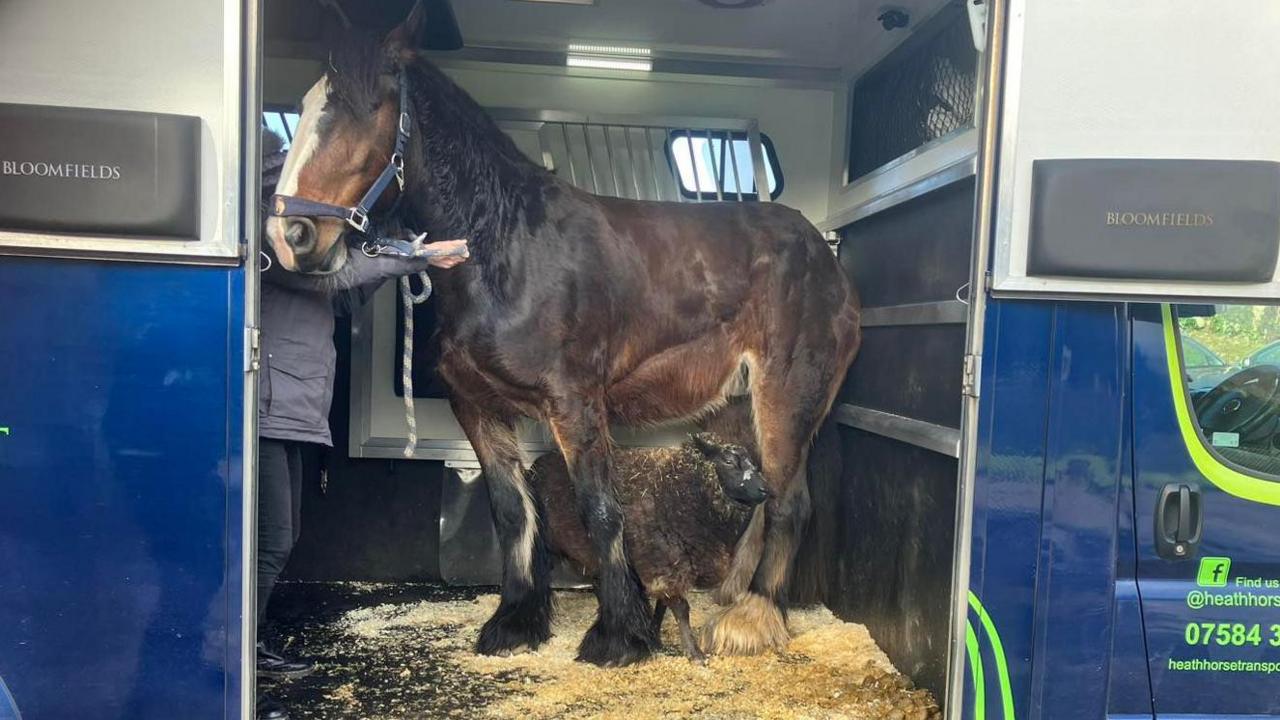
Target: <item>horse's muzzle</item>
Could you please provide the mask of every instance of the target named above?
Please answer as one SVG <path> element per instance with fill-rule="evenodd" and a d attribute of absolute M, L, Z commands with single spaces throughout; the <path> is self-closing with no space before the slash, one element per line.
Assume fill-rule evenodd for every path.
<path fill-rule="evenodd" d="M 318 232 L 314 222 L 310 219 L 305 217 L 290 217 L 284 219 L 286 224 L 283 238 L 298 259 L 315 252 L 318 241 Z"/>

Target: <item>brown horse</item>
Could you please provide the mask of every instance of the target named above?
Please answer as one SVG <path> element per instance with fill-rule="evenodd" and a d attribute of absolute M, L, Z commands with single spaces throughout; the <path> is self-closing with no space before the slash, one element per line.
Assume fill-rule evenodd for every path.
<path fill-rule="evenodd" d="M 569 465 L 581 513 L 600 561 L 598 617 L 579 647 L 579 659 L 598 664 L 624 664 L 644 658 L 654 650 L 647 603 L 628 561 L 614 486 L 610 424 L 649 425 L 696 417 L 723 402 L 730 388 L 746 378 L 759 448 L 773 491 L 761 529 L 736 551 L 733 602 L 706 632 L 713 652 L 752 653 L 786 645 L 785 609 L 788 574 L 810 509 L 803 469 L 810 444 L 860 344 L 858 298 L 819 233 L 797 211 L 769 202 L 684 204 L 634 201 L 588 194 L 529 161 L 469 96 L 413 50 L 423 28 L 418 6 L 382 43 L 353 38 L 333 57 L 327 74 L 311 89 L 279 185 L 280 194 L 341 208 L 355 205 L 389 162 L 396 139 L 402 86 L 411 132 L 405 142 L 403 191 L 393 186 L 372 210 L 436 237 L 469 237 L 473 260 L 458 269 L 434 274 L 440 321 L 441 373 L 449 385 L 453 410 L 477 454 L 489 487 L 505 566 L 500 606 L 482 629 L 477 649 L 486 655 L 536 647 L 549 637 L 550 599 L 547 559 L 517 440 L 516 421 L 523 415 L 546 422 Z M 267 233 L 284 268 L 329 273 L 345 262 L 350 226 L 340 218 L 290 210 L 282 201 Z"/>

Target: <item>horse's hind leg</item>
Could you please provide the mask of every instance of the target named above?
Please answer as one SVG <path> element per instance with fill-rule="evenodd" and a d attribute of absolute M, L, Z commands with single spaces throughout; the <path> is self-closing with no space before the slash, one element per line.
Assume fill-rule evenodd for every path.
<path fill-rule="evenodd" d="M 763 470 L 776 495 L 766 504 L 763 541 L 748 590 L 734 601 L 733 605 L 709 623 L 704 631 L 704 646 L 717 654 L 756 654 L 768 649 L 783 650 L 789 641 L 785 620 L 789 571 L 810 513 L 809 493 L 803 472 L 810 441 L 829 407 L 836 386 L 832 369 L 779 361 L 765 364 L 753 387 L 753 404 Z"/>
<path fill-rule="evenodd" d="M 478 653 L 487 655 L 504 654 L 526 648 L 535 649 L 550 638 L 551 599 L 550 560 L 532 496 L 527 485 L 513 420 L 489 412 L 473 403 L 453 399 L 451 404 L 478 457 L 489 491 L 492 515 L 503 557 L 503 575 L 499 607 L 482 627 L 476 647 Z"/>
<path fill-rule="evenodd" d="M 716 603 L 722 605 L 729 605 L 740 599 L 746 592 L 762 555 L 765 536 L 765 521 L 766 509 L 763 504 L 755 508 L 750 522 L 736 543 L 729 570 L 721 584 L 713 591 L 713 598 Z"/>
<path fill-rule="evenodd" d="M 622 666 L 645 659 L 657 648 L 657 640 L 652 633 L 650 613 L 639 580 L 629 562 L 624 543 L 622 511 L 615 494 L 612 473 L 612 454 L 607 415 L 602 397 L 592 397 L 590 390 L 574 388 L 561 394 L 553 404 L 550 423 L 557 442 L 566 460 L 578 499 L 578 508 L 600 562 L 595 588 L 599 604 L 597 619 L 580 643 L 578 660 L 604 666 Z"/>
<path fill-rule="evenodd" d="M 720 605 L 729 605 L 744 595 L 760 559 L 763 550 L 765 523 L 765 506 L 756 506 L 748 525 L 736 542 L 730 568 L 721 583 L 713 592 L 713 600 Z M 762 466 L 752 409 L 750 396 L 734 397 L 723 407 L 703 418 L 699 424 L 703 430 L 713 432 L 725 439 L 748 448 L 757 464 Z"/>

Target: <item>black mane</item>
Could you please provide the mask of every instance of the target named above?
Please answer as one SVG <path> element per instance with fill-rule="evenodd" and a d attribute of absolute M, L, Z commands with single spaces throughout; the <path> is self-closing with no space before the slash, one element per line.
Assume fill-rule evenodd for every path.
<path fill-rule="evenodd" d="M 419 57 L 405 65 L 403 74 L 410 86 L 410 101 L 413 127 L 406 158 L 406 198 L 400 205 L 400 220 L 409 227 L 429 231 L 434 239 L 465 237 L 471 240 L 473 254 L 480 263 L 495 256 L 506 242 L 529 233 L 543 223 L 545 192 L 552 175 L 529 160 L 471 97 L 429 61 Z M 380 44 L 369 40 L 345 41 L 340 52 L 335 53 L 328 74 L 330 103 L 338 102 L 337 109 L 366 117 L 376 109 L 394 86 L 396 69 Z"/>

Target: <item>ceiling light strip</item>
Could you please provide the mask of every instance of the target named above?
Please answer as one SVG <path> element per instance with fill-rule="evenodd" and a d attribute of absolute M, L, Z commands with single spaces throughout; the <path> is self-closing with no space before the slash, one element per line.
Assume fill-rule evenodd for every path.
<path fill-rule="evenodd" d="M 644 47 L 578 43 L 568 43 L 568 52 L 575 54 L 633 57 L 648 57 L 652 56 L 652 49 Z"/>
<path fill-rule="evenodd" d="M 608 57 L 570 54 L 566 58 L 567 67 L 635 71 L 648 72 L 652 70 L 652 61 L 648 59 L 625 58 L 619 57 Z"/>

